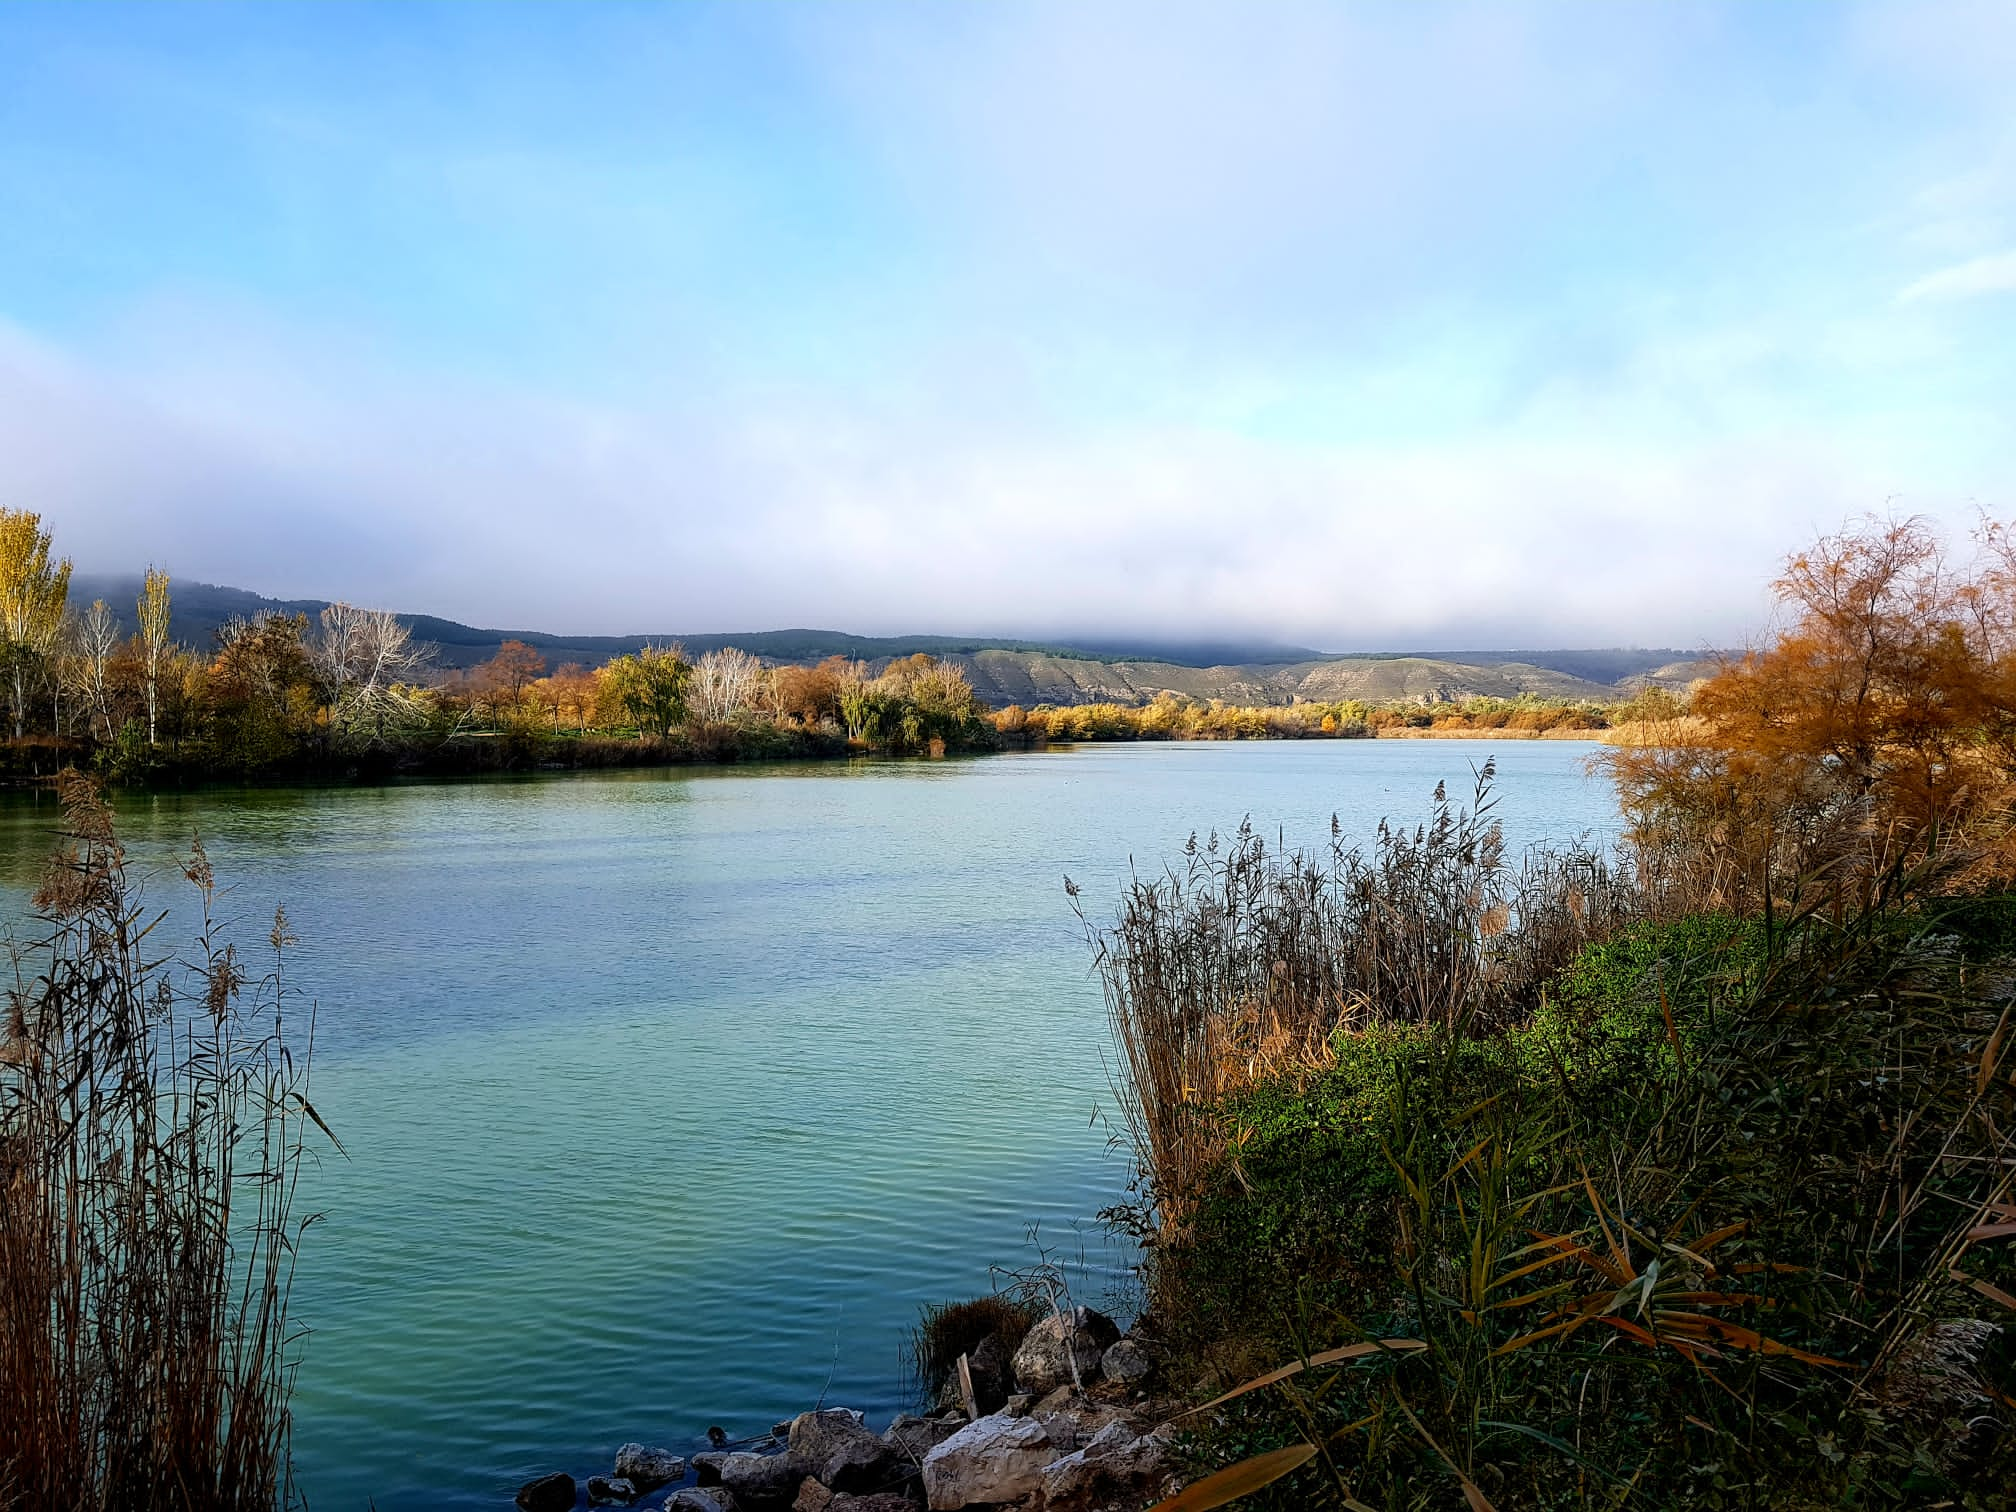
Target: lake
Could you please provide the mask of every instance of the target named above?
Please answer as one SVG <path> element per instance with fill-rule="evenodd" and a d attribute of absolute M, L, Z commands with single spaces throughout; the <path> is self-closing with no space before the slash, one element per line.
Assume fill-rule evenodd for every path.
<path fill-rule="evenodd" d="M 1380 816 L 1418 820 L 1438 779 L 1467 795 L 1472 763 L 1497 754 L 1502 818 L 1514 845 L 1616 829 L 1615 798 L 1574 742 L 1339 741 L 1103 746 L 968 759 L 586 774 L 473 783 L 117 795 L 121 833 L 164 904 L 183 894 L 170 857 L 200 831 L 247 945 L 263 941 L 278 902 L 301 937 L 289 970 L 318 1007 L 313 1096 L 350 1155 L 325 1154 L 305 1181 L 300 1209 L 327 1215 L 309 1233 L 292 1315 L 310 1330 L 295 1403 L 298 1480 L 318 1509 L 501 1507 L 535 1473 L 603 1470 L 626 1438 L 692 1450 L 712 1423 L 740 1437 L 822 1400 L 884 1417 L 906 1406 L 902 1349 L 919 1305 L 989 1290 L 989 1265 L 1026 1266 L 1041 1248 L 1069 1266 L 1080 1301 L 1126 1311 L 1129 1256 L 1095 1222 L 1128 1189 L 1128 1159 L 1109 1145 L 1104 1013 L 1087 946 L 1062 888 L 1068 873 L 1093 918 L 1108 917 L 1130 864 L 1157 869 L 1195 832 L 1254 824 L 1293 843 L 1324 843 L 1331 815 L 1367 839 Z M 53 800 L 19 795 L 0 805 L 0 860 L 16 916 L 56 821 Z"/>

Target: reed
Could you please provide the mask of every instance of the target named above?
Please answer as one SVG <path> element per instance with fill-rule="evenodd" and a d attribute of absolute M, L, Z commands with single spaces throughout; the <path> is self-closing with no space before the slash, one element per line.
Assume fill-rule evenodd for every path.
<path fill-rule="evenodd" d="M 1459 806 L 1438 784 L 1429 820 L 1411 829 L 1381 823 L 1369 852 L 1348 842 L 1334 819 L 1328 850 L 1315 854 L 1274 848 L 1247 823 L 1228 838 L 1190 839 L 1181 864 L 1129 884 L 1111 926 L 1086 923 L 1120 1059 L 1115 1090 L 1165 1238 L 1179 1233 L 1196 1187 L 1227 1154 L 1221 1110 L 1229 1096 L 1274 1077 L 1323 1069 L 1339 1034 L 1393 1023 L 1479 1029 L 1516 1017 L 1584 944 L 1603 937 L 1648 906 L 1638 882 L 1586 847 L 1534 852 L 1514 866 L 1493 813 L 1494 765 L 1480 767 L 1469 807 Z"/>
<path fill-rule="evenodd" d="M 0 1059 L 0 1507 L 170 1508 L 220 1512 L 291 1504 L 288 1403 L 300 1344 L 287 1312 L 304 1220 L 293 1210 L 310 1127 L 322 1124 L 307 1097 L 312 1022 L 292 1027 L 282 962 L 292 937 L 278 912 L 269 935 L 270 964 L 256 975 L 216 922 L 216 881 L 199 845 L 183 870 L 201 905 L 202 927 L 188 960 L 168 959 L 116 836 L 110 812 L 87 781 L 69 773 L 60 784 L 66 831 L 35 900 L 41 937 L 13 950 L 15 973 Z"/>

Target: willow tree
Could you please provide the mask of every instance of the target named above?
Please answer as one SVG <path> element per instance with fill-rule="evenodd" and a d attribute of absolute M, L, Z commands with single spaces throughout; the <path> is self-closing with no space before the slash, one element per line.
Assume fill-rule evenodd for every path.
<path fill-rule="evenodd" d="M 0 508 L 0 646 L 12 684 L 15 739 L 23 737 L 30 675 L 44 667 L 62 627 L 72 567 L 69 560 L 51 561 L 51 537 L 37 513 Z"/>
<path fill-rule="evenodd" d="M 142 592 L 137 603 L 141 660 L 148 716 L 148 737 L 150 746 L 157 744 L 158 683 L 161 661 L 167 650 L 170 619 L 169 576 L 149 564 L 145 573 Z"/>

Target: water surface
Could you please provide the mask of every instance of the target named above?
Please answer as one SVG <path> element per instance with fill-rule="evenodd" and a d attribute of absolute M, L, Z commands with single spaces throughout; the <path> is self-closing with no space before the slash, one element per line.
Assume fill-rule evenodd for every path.
<path fill-rule="evenodd" d="M 625 1438 L 692 1448 L 711 1422 L 748 1434 L 821 1399 L 885 1415 L 905 1405 L 900 1348 L 919 1304 L 987 1290 L 990 1264 L 1027 1265 L 1040 1244 L 1071 1263 L 1085 1301 L 1126 1306 L 1125 1259 L 1092 1220 L 1126 1193 L 1128 1163 L 1107 1141 L 1104 1010 L 1062 883 L 1069 873 L 1095 917 L 1107 914 L 1130 865 L 1159 867 L 1195 832 L 1253 823 L 1294 843 L 1322 843 L 1332 817 L 1367 837 L 1380 815 L 1419 819 L 1438 779 L 1467 794 L 1473 764 L 1496 749 L 1504 821 L 1515 844 L 1614 828 L 1612 793 L 1583 769 L 1590 747 L 1564 742 L 1358 742 L 1101 746 L 964 760 L 572 775 L 472 783 L 119 796 L 121 830 L 164 903 L 179 896 L 169 858 L 200 830 L 247 943 L 262 941 L 279 902 L 301 938 L 289 971 L 318 1006 L 313 1097 L 351 1154 L 325 1157 L 304 1185 L 303 1206 L 327 1215 L 310 1233 L 293 1312 L 311 1330 L 297 1396 L 297 1472 L 316 1508 L 499 1507 L 534 1473 L 602 1469 Z M 54 821 L 53 803 L 18 797 L 0 806 L 0 864 L 17 914 Z"/>

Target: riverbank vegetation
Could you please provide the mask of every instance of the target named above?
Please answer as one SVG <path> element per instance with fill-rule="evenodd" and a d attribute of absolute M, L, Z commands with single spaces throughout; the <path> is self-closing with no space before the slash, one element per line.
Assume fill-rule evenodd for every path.
<path fill-rule="evenodd" d="M 1563 704 L 1534 699 L 1475 698 L 1436 704 L 1375 704 L 1353 699 L 1331 703 L 1310 701 L 1278 706 L 1238 706 L 1165 692 L 1141 707 L 1107 703 L 1028 709 L 1013 705 L 991 715 L 995 729 L 1012 744 L 1037 745 L 1052 742 L 1174 740 L 1358 739 L 1400 735 L 1578 734 L 1588 739 L 1622 721 L 1671 716 L 1676 699 L 1656 690 L 1613 705 L 1591 703 Z"/>
<path fill-rule="evenodd" d="M 439 672 L 403 620 L 389 612 L 333 603 L 316 617 L 270 613 L 226 623 L 208 648 L 187 647 L 172 640 L 172 591 L 167 576 L 150 568 L 130 617 L 99 600 L 81 611 L 68 603 L 69 563 L 53 558 L 51 537 L 36 514 L 0 510 L 0 657 L 13 732 L 4 757 L 7 775 L 45 778 L 66 764 L 86 765 L 118 781 L 391 772 L 466 773 L 546 767 L 623 766 L 699 760 L 834 756 L 856 751 L 932 754 L 994 747 L 999 737 L 957 667 L 920 653 L 874 671 L 837 657 L 814 667 L 769 666 L 733 647 L 689 659 L 678 646 L 648 646 L 596 668 L 550 667 L 534 648 L 514 640 L 473 671 Z"/>
<path fill-rule="evenodd" d="M 13 735 L 0 750 L 0 776 L 43 780 L 72 764 L 121 783 L 329 775 L 440 774 L 877 754 L 930 755 L 1088 741 L 1361 738 L 1405 735 L 1596 736 L 1621 722 L 1671 718 L 1673 697 L 1654 688 L 1617 704 L 1488 699 L 1382 705 L 1356 701 L 1247 707 L 1165 693 L 1145 704 L 984 709 L 958 665 L 922 653 L 875 665 L 833 656 L 815 666 L 773 665 L 731 646 L 689 658 L 678 645 L 647 646 L 598 666 L 552 665 L 532 645 L 508 640 L 488 662 L 469 670 L 441 670 L 399 615 L 337 602 L 316 615 L 265 613 L 224 623 L 205 647 L 176 642 L 168 576 L 150 567 L 134 605 L 71 604 L 68 569 L 37 514 L 0 509 L 0 685 Z"/>
<path fill-rule="evenodd" d="M 1196 844 L 1164 876 L 1139 878 L 1093 936 L 1120 1054 L 1119 1089 L 1142 1180 L 1140 1204 L 1119 1214 L 1147 1243 L 1148 1327 L 1160 1332 L 1169 1386 L 1203 1405 L 1184 1418 L 1197 1471 L 1245 1461 L 1288 1474 L 1249 1503 L 1270 1508 L 2016 1506 L 2016 907 L 2009 892 L 2016 787 L 2016 578 L 2005 532 L 1988 526 L 1957 563 L 1921 524 L 1883 522 L 1825 540 L 1787 563 L 1782 633 L 1702 686 L 1686 718 L 1643 720 L 1639 742 L 1610 752 L 1631 828 L 1618 854 L 1563 849 L 1510 859 L 1492 820 L 1489 764 L 1472 795 L 1437 795 L 1427 823 L 1314 855 L 1276 855 L 1256 832 Z"/>

